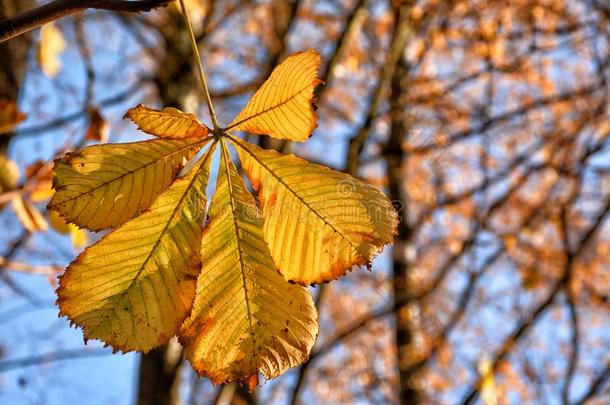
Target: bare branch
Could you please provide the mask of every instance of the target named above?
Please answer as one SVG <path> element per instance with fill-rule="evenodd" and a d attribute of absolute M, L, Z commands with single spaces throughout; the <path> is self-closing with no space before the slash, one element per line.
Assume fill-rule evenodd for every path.
<path fill-rule="evenodd" d="M 603 370 L 592 383 L 591 387 L 589 389 L 579 400 L 574 403 L 576 405 L 581 405 L 586 403 L 597 395 L 604 386 L 610 376 L 610 365 L 607 365 Z"/>
<path fill-rule="evenodd" d="M 540 303 L 514 330 L 503 343 L 492 363 L 492 372 L 496 372 L 501 364 L 508 356 L 530 329 L 538 321 L 540 317 L 553 303 L 558 294 L 565 289 L 567 280 L 569 279 L 574 260 L 583 252 L 588 244 L 603 225 L 610 214 L 610 199 L 607 199 L 605 206 L 592 225 L 583 236 L 580 240 L 575 250 L 571 251 L 568 256 L 566 262 L 563 276 L 555 282 L 547 298 Z M 465 405 L 473 403 L 477 399 L 482 381 L 483 380 L 479 379 L 465 397 L 461 403 Z M 578 194 L 575 192 L 572 199 Z"/>
<path fill-rule="evenodd" d="M 67 350 L 50 353 L 0 361 L 0 372 L 4 372 L 16 369 L 59 361 L 93 357 L 106 356 L 112 353 L 107 349 L 79 349 L 77 350 Z"/>
<path fill-rule="evenodd" d="M 139 0 L 135 1 L 121 0 L 94 0 L 90 1 L 82 0 L 56 0 L 11 18 L 0 21 L 0 42 L 3 42 L 30 31 L 54 20 L 68 16 L 87 9 L 98 9 L 123 12 L 136 13 L 148 11 L 157 8 L 166 6 L 171 0 Z"/>
<path fill-rule="evenodd" d="M 570 386 L 572 382 L 576 368 L 578 364 L 579 352 L 579 323 L 574 294 L 570 287 L 572 272 L 568 271 L 566 277 L 566 292 L 572 332 L 571 341 L 571 351 L 568 362 L 568 366 L 562 391 L 562 400 L 564 405 L 569 405 L 569 400 Z M 569 239 L 567 209 L 563 206 L 561 214 L 561 226 L 564 249 L 567 259 L 567 263 L 568 270 L 570 269 L 573 258 L 572 252 L 570 248 Z"/>
<path fill-rule="evenodd" d="M 23 262 L 10 261 L 0 256 L 0 266 L 7 270 L 9 270 L 31 274 L 50 275 L 55 274 L 64 268 L 62 266 L 54 265 L 43 265 L 39 266 L 31 265 L 27 263 Z"/>

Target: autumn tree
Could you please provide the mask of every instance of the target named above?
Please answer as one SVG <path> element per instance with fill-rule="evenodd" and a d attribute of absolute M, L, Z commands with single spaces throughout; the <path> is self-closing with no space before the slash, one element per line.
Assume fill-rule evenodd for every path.
<path fill-rule="evenodd" d="M 189 1 L 190 16 L 219 119 L 228 124 L 278 65 L 296 51 L 314 48 L 321 52 L 320 79 L 325 83 L 316 90 L 319 122 L 312 138 L 303 144 L 247 133 L 244 140 L 331 166 L 362 179 L 386 192 L 401 216 L 394 247 L 372 264 L 371 273 L 359 268 L 332 284 L 311 288 L 320 316 L 320 334 L 308 362 L 250 393 L 235 384 L 214 387 L 184 366 L 180 346 L 174 341 L 141 357 L 139 402 L 242 403 L 539 403 L 603 403 L 608 397 L 608 301 L 609 119 L 610 8 L 602 1 L 525 0 L 521 1 L 269 1 Z M 29 209 L 49 221 L 44 202 L 30 196 L 48 185 L 49 159 L 89 143 L 99 142 L 106 124 L 111 142 L 142 139 L 121 117 L 134 104 L 178 108 L 210 122 L 182 16 L 176 4 L 138 15 L 123 11 L 89 11 L 53 22 L 66 46 L 55 52 L 65 66 L 50 76 L 39 51 L 58 47 L 38 31 L 0 43 L 15 57 L 3 58 L 2 99 L 18 103 L 29 119 L 0 139 L 10 144 L 7 157 L 21 169 L 22 177 L 2 189 L 3 217 L 9 231 L 3 236 L 2 277 L 7 312 L 17 302 L 38 303 L 18 270 L 57 275 L 73 257 L 44 247 L 43 234 L 55 241 L 66 239 L 56 231 L 42 232 L 34 213 L 32 234 L 15 217 L 12 199 L 18 193 Z M 51 360 L 32 351 L 22 358 L 8 350 L 0 370 Z M 347 199 L 357 192 L 349 181 L 338 190 Z M 63 351 L 58 345 L 55 358 L 79 356 L 82 351 Z M 30 4 L 2 15 L 10 18 L 34 6 Z"/>

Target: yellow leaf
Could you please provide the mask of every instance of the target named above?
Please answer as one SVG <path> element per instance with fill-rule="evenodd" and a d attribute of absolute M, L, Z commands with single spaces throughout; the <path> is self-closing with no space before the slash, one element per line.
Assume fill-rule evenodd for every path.
<path fill-rule="evenodd" d="M 75 225 L 69 224 L 70 229 L 71 243 L 75 249 L 80 249 L 86 246 L 89 240 L 88 235 L 86 230 L 77 228 Z"/>
<path fill-rule="evenodd" d="M 72 245 L 77 249 L 85 247 L 88 242 L 88 235 L 86 230 L 80 229 L 74 225 L 66 223 L 64 219 L 55 211 L 49 210 L 48 213 L 48 221 L 52 228 L 57 232 L 61 234 L 70 234 L 71 238 Z"/>
<path fill-rule="evenodd" d="M 60 56 L 64 50 L 66 45 L 61 31 L 51 22 L 42 26 L 40 33 L 40 43 L 38 56 L 41 67 L 46 76 L 50 78 L 55 77 L 62 67 Z"/>
<path fill-rule="evenodd" d="M 140 130 L 153 135 L 164 138 L 206 137 L 209 133 L 209 129 L 203 124 L 192 114 L 184 113 L 174 108 L 168 107 L 160 111 L 156 110 L 150 109 L 142 105 L 139 105 L 127 111 L 124 118 L 128 118 L 136 124 Z"/>
<path fill-rule="evenodd" d="M 70 229 L 70 224 L 67 223 L 57 212 L 52 210 L 48 210 L 48 221 L 51 227 L 57 232 L 61 234 L 66 234 L 70 233 L 71 227 Z"/>
<path fill-rule="evenodd" d="M 44 181 L 40 181 L 36 183 L 35 188 L 31 191 L 30 196 L 30 200 L 36 203 L 45 201 L 49 199 L 54 195 L 54 191 L 52 187 L 52 183 L 49 179 Z"/>
<path fill-rule="evenodd" d="M 309 291 L 304 287 L 288 284 L 276 270 L 263 237 L 263 221 L 261 213 L 230 159 L 224 143 L 216 190 L 210 210 L 210 222 L 203 233 L 201 254 L 203 259 L 203 267 L 197 283 L 197 290 L 193 311 L 181 329 L 181 340 L 185 347 L 187 358 L 200 375 L 208 377 L 216 384 L 238 380 L 249 385 L 252 390 L 256 384 L 259 371 L 268 379 L 279 375 L 288 369 L 304 362 L 308 357 L 317 335 L 317 314 Z"/>
<path fill-rule="evenodd" d="M 479 372 L 482 378 L 481 387 L 481 398 L 484 404 L 485 405 L 497 405 L 497 390 L 495 382 L 494 375 L 491 362 L 488 358 L 484 358 L 479 361 L 478 366 Z"/>
<path fill-rule="evenodd" d="M 12 206 L 19 220 L 26 229 L 31 233 L 39 231 L 48 231 L 48 224 L 42 215 L 36 207 L 28 201 L 23 199 L 20 194 L 16 194 L 12 200 Z"/>
<path fill-rule="evenodd" d="M 86 249 L 67 269 L 61 277 L 57 293 L 61 316 L 65 316 L 83 328 L 85 339 L 98 339 L 118 350 L 128 351 L 135 350 L 147 351 L 168 341 L 178 330 L 190 311 L 195 293 L 196 280 L 201 265 L 199 252 L 202 223 L 205 211 L 205 190 L 209 174 L 210 157 L 213 151 L 213 146 L 187 175 L 177 180 L 159 196 L 145 213 L 126 223 L 104 236 L 100 241 Z"/>
<path fill-rule="evenodd" d="M 191 138 L 179 140 L 170 140 L 158 139 L 133 143 L 98 145 L 85 148 L 75 153 L 70 153 L 55 161 L 53 186 L 56 191 L 48 207 L 59 212 L 67 221 L 94 231 L 117 226 L 139 214 L 149 206 L 155 198 L 171 185 L 182 165 L 184 159 L 189 159 L 210 139 Z"/>
<path fill-rule="evenodd" d="M 316 50 L 310 50 L 291 55 L 275 69 L 267 80 L 252 97 L 244 108 L 226 129 L 243 130 L 259 134 L 266 134 L 276 138 L 300 141 L 305 141 L 311 134 L 316 125 L 316 116 L 313 106 L 314 88 L 321 81 L 316 77 L 321 61 L 320 56 Z"/>
<path fill-rule="evenodd" d="M 342 275 L 354 265 L 368 264 L 382 249 L 384 245 L 391 243 L 397 226 L 397 214 L 387 198 L 373 186 L 347 175 L 322 166 L 309 163 L 292 155 L 283 155 L 271 150 L 266 150 L 231 137 L 242 163 L 262 206 L 265 219 L 264 234 L 276 266 L 286 279 L 303 284 L 318 283 L 334 279 Z"/>
<path fill-rule="evenodd" d="M 16 187 L 19 176 L 19 170 L 16 164 L 2 155 L 0 155 L 0 194 L 13 189 Z"/>
<path fill-rule="evenodd" d="M 17 106 L 14 102 L 7 100 L 0 100 L 0 135 L 5 134 L 14 130 L 17 125 L 21 122 L 26 119 L 27 115 L 19 111 Z"/>

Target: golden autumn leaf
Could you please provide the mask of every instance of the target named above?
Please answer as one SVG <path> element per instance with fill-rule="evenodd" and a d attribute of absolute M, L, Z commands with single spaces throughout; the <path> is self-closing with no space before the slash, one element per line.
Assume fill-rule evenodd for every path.
<path fill-rule="evenodd" d="M 82 327 L 86 339 L 100 339 L 117 350 L 127 351 L 136 350 L 147 351 L 166 342 L 178 332 L 180 325 L 190 312 L 195 292 L 195 285 L 201 262 L 199 253 L 205 202 L 205 189 L 209 175 L 212 147 L 187 175 L 177 180 L 157 198 L 146 212 L 117 228 L 88 248 L 72 262 L 61 277 L 57 291 L 60 313 Z"/>
<path fill-rule="evenodd" d="M 38 53 L 39 62 L 43 71 L 47 77 L 54 78 L 61 69 L 62 65 L 60 57 L 61 53 L 65 50 L 66 44 L 62 33 L 52 21 L 42 26 L 40 33 L 40 43 Z"/>
<path fill-rule="evenodd" d="M 127 111 L 125 116 L 135 123 L 139 129 L 147 133 L 163 138 L 206 137 L 209 133 L 209 129 L 203 124 L 192 114 L 184 113 L 174 108 L 170 107 L 165 108 L 161 111 L 150 109 L 142 105 L 139 105 Z"/>
<path fill-rule="evenodd" d="M 253 389 L 260 373 L 270 379 L 307 360 L 318 332 L 317 315 L 311 295 L 305 287 L 285 280 L 306 284 L 334 280 L 356 265 L 367 264 L 392 240 L 398 217 L 387 198 L 373 186 L 344 174 L 290 155 L 265 150 L 234 137 L 224 128 L 215 128 L 214 134 L 193 115 L 169 108 L 157 111 L 139 105 L 125 114 L 143 131 L 163 139 L 123 144 L 92 146 L 55 160 L 53 185 L 56 192 L 48 206 L 68 221 L 91 230 L 115 229 L 80 254 L 61 278 L 57 292 L 60 312 L 82 328 L 86 339 L 99 339 L 117 350 L 147 350 L 167 342 L 177 334 L 195 371 L 217 383 L 241 381 Z M 249 130 L 285 139 L 306 140 L 315 126 L 315 114 L 311 105 L 320 58 L 315 50 L 292 55 L 274 71 L 229 128 Z M 221 153 L 216 190 L 202 231 L 206 211 L 205 192 L 212 153 L 219 142 Z M 226 141 L 235 147 L 243 168 L 259 198 L 260 208 L 231 160 Z M 201 157 L 185 164 L 213 139 L 213 146 Z"/>
<path fill-rule="evenodd" d="M 217 187 L 210 210 L 211 220 L 204 231 L 201 248 L 203 263 L 192 313 L 181 329 L 181 341 L 185 347 L 187 357 L 199 374 L 209 377 L 215 384 L 239 380 L 255 385 L 259 370 L 267 378 L 272 378 L 305 361 L 308 357 L 317 335 L 317 316 L 312 298 L 308 290 L 300 286 L 287 284 L 277 272 L 263 238 L 263 222 L 261 212 L 230 159 L 228 152 L 223 144 Z"/>
<path fill-rule="evenodd" d="M 47 207 L 59 212 L 66 220 L 84 228 L 95 231 L 117 226 L 132 218 L 149 206 L 157 196 L 171 185 L 178 171 L 182 168 L 184 159 L 190 159 L 209 139 L 190 138 L 181 140 L 156 139 L 142 142 L 119 144 L 96 145 L 85 148 L 76 153 L 70 153 L 55 161 L 53 186 L 56 192 Z"/>
<path fill-rule="evenodd" d="M 57 212 L 52 210 L 48 210 L 48 222 L 53 229 L 57 232 L 61 234 L 70 234 L 70 227 L 74 225 L 68 224 Z"/>
<path fill-rule="evenodd" d="M 74 225 L 70 224 L 70 234 L 72 246 L 76 249 L 82 249 L 87 245 L 89 241 L 89 237 L 86 230 L 80 229 Z"/>
<path fill-rule="evenodd" d="M 337 278 L 356 265 L 369 263 L 382 249 L 384 245 L 391 243 L 397 226 L 397 215 L 389 200 L 373 186 L 347 175 L 322 166 L 309 163 L 292 155 L 284 155 L 271 150 L 265 150 L 234 138 L 230 138 L 236 147 L 242 165 L 260 199 L 265 219 L 264 234 L 276 266 L 286 279 L 303 284 L 319 283 Z"/>
<path fill-rule="evenodd" d="M 70 234 L 72 244 L 75 249 L 79 249 L 84 247 L 87 245 L 89 238 L 86 230 L 80 229 L 76 226 L 72 224 L 68 224 L 56 211 L 48 210 L 48 222 L 51 227 L 57 232 L 65 235 Z"/>
<path fill-rule="evenodd" d="M 251 98 L 243 109 L 226 129 L 231 130 L 243 130 L 259 134 L 266 134 L 275 138 L 299 141 L 306 141 L 316 126 L 316 117 L 313 105 L 314 89 L 321 82 L 316 76 L 321 63 L 320 55 L 314 49 L 292 55 L 274 69 L 269 78 Z"/>

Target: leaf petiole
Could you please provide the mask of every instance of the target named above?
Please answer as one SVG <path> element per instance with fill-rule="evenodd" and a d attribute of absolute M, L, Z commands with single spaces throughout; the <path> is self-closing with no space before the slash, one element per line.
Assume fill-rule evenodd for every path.
<path fill-rule="evenodd" d="M 194 33 L 188 15 L 184 0 L 179 0 L 185 24 L 188 30 L 191 44 L 196 61 L 200 80 L 205 94 L 209 112 L 215 132 L 216 132 L 220 129 L 213 106 L 206 78 Z"/>

